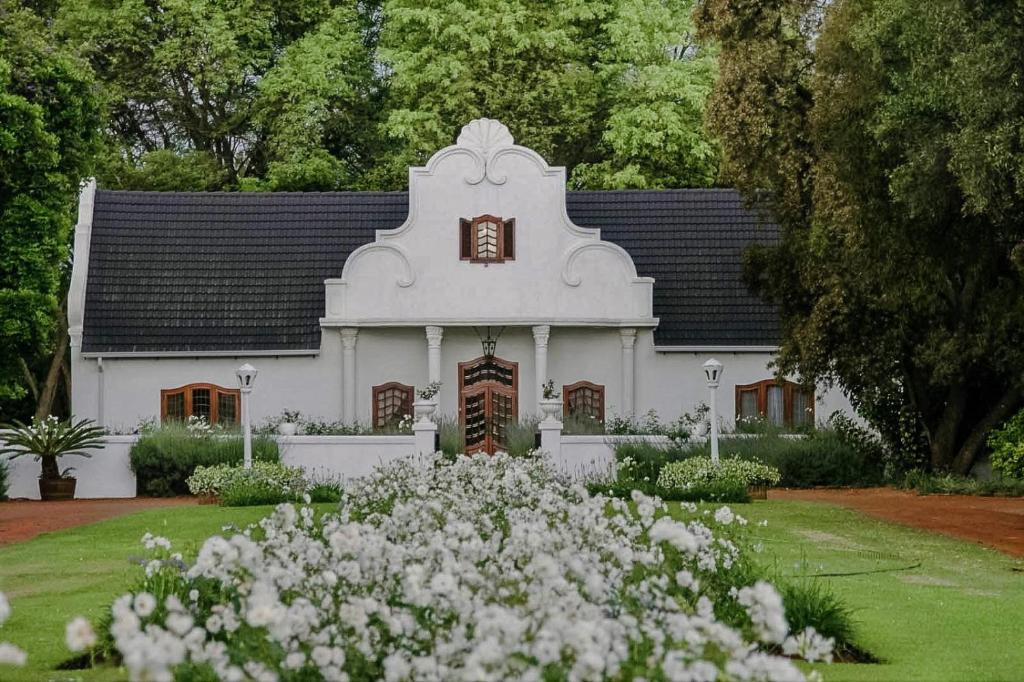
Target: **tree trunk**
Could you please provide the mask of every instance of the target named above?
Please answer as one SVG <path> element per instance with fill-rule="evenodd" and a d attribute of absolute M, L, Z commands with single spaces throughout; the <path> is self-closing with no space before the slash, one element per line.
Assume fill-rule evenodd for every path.
<path fill-rule="evenodd" d="M 41 478 L 51 480 L 60 478 L 60 473 L 57 458 L 53 456 L 45 456 L 40 458 L 41 460 Z"/>
<path fill-rule="evenodd" d="M 57 334 L 57 340 L 56 347 L 52 356 L 45 380 L 38 394 L 38 400 L 35 414 L 36 418 L 41 419 L 52 413 L 54 400 L 59 386 L 61 370 L 69 344 L 69 339 L 66 314 L 66 296 L 58 311 Z"/>
<path fill-rule="evenodd" d="M 933 471 L 944 471 L 949 469 L 957 452 L 957 436 L 961 426 L 966 405 L 966 395 L 962 387 L 955 387 L 949 392 L 944 409 L 938 423 L 926 424 L 926 432 L 928 437 L 931 467 Z"/>
<path fill-rule="evenodd" d="M 989 432 L 1011 416 L 1020 406 L 1022 395 L 1020 387 L 1015 386 L 1008 390 L 985 416 L 979 421 L 961 445 L 951 463 L 953 472 L 963 475 L 967 475 L 973 466 L 986 441 Z"/>

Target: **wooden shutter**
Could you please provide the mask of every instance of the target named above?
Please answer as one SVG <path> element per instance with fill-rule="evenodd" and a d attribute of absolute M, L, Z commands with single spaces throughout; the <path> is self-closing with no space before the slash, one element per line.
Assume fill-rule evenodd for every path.
<path fill-rule="evenodd" d="M 515 260 L 515 218 L 503 221 L 503 245 L 502 260 Z"/>
<path fill-rule="evenodd" d="M 473 256 L 473 234 L 472 223 L 470 220 L 460 219 L 460 260 L 471 260 Z"/>

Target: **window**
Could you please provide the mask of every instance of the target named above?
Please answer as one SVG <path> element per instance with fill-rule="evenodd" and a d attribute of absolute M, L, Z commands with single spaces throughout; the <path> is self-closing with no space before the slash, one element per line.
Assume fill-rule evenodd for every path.
<path fill-rule="evenodd" d="M 777 426 L 798 427 L 814 423 L 814 392 L 790 381 L 778 382 L 770 379 L 750 384 L 736 386 L 736 419 L 765 419 L 770 423 Z"/>
<path fill-rule="evenodd" d="M 237 389 L 229 389 L 212 384 L 196 383 L 173 389 L 165 389 L 161 391 L 161 421 L 183 421 L 192 416 L 205 418 L 210 424 L 233 425 L 238 423 L 240 411 L 239 404 L 241 392 Z"/>
<path fill-rule="evenodd" d="M 471 220 L 465 219 L 460 220 L 460 258 L 471 262 L 498 263 L 515 259 L 515 219 L 504 219 L 491 215 L 483 215 Z"/>
<path fill-rule="evenodd" d="M 604 423 L 605 407 L 605 387 L 588 381 L 579 381 L 575 383 L 563 386 L 563 415 L 581 418 L 590 418 L 602 424 Z"/>
<path fill-rule="evenodd" d="M 412 405 L 414 398 L 414 387 L 396 382 L 391 382 L 375 386 L 372 390 L 373 412 L 373 425 L 377 430 L 396 426 L 407 415 L 411 415 L 413 410 Z"/>

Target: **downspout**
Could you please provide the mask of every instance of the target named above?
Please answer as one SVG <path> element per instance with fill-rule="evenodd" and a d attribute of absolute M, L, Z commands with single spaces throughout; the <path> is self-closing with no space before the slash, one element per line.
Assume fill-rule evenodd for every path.
<path fill-rule="evenodd" d="M 104 407 L 105 401 L 105 384 L 103 358 L 100 355 L 97 359 L 97 417 L 96 421 L 98 426 L 105 426 L 105 411 Z"/>

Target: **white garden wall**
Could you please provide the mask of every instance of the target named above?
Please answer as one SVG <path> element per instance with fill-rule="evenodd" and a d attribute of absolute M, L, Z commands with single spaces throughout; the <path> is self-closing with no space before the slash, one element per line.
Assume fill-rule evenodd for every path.
<path fill-rule="evenodd" d="M 136 478 L 129 465 L 129 452 L 137 436 L 111 436 L 106 438 L 104 449 L 92 451 L 92 457 L 70 456 L 62 457 L 59 462 L 60 468 L 73 467 L 72 475 L 77 478 L 76 498 L 128 498 L 136 496 Z M 9 486 L 8 497 L 12 499 L 24 498 L 39 499 L 38 479 L 40 471 L 40 463 L 32 457 L 26 455 L 7 462 Z"/>
<path fill-rule="evenodd" d="M 282 462 L 287 465 L 300 467 L 310 476 L 348 479 L 367 475 L 378 465 L 387 464 L 401 458 L 415 454 L 414 436 L 303 436 L 279 437 L 278 441 Z"/>

